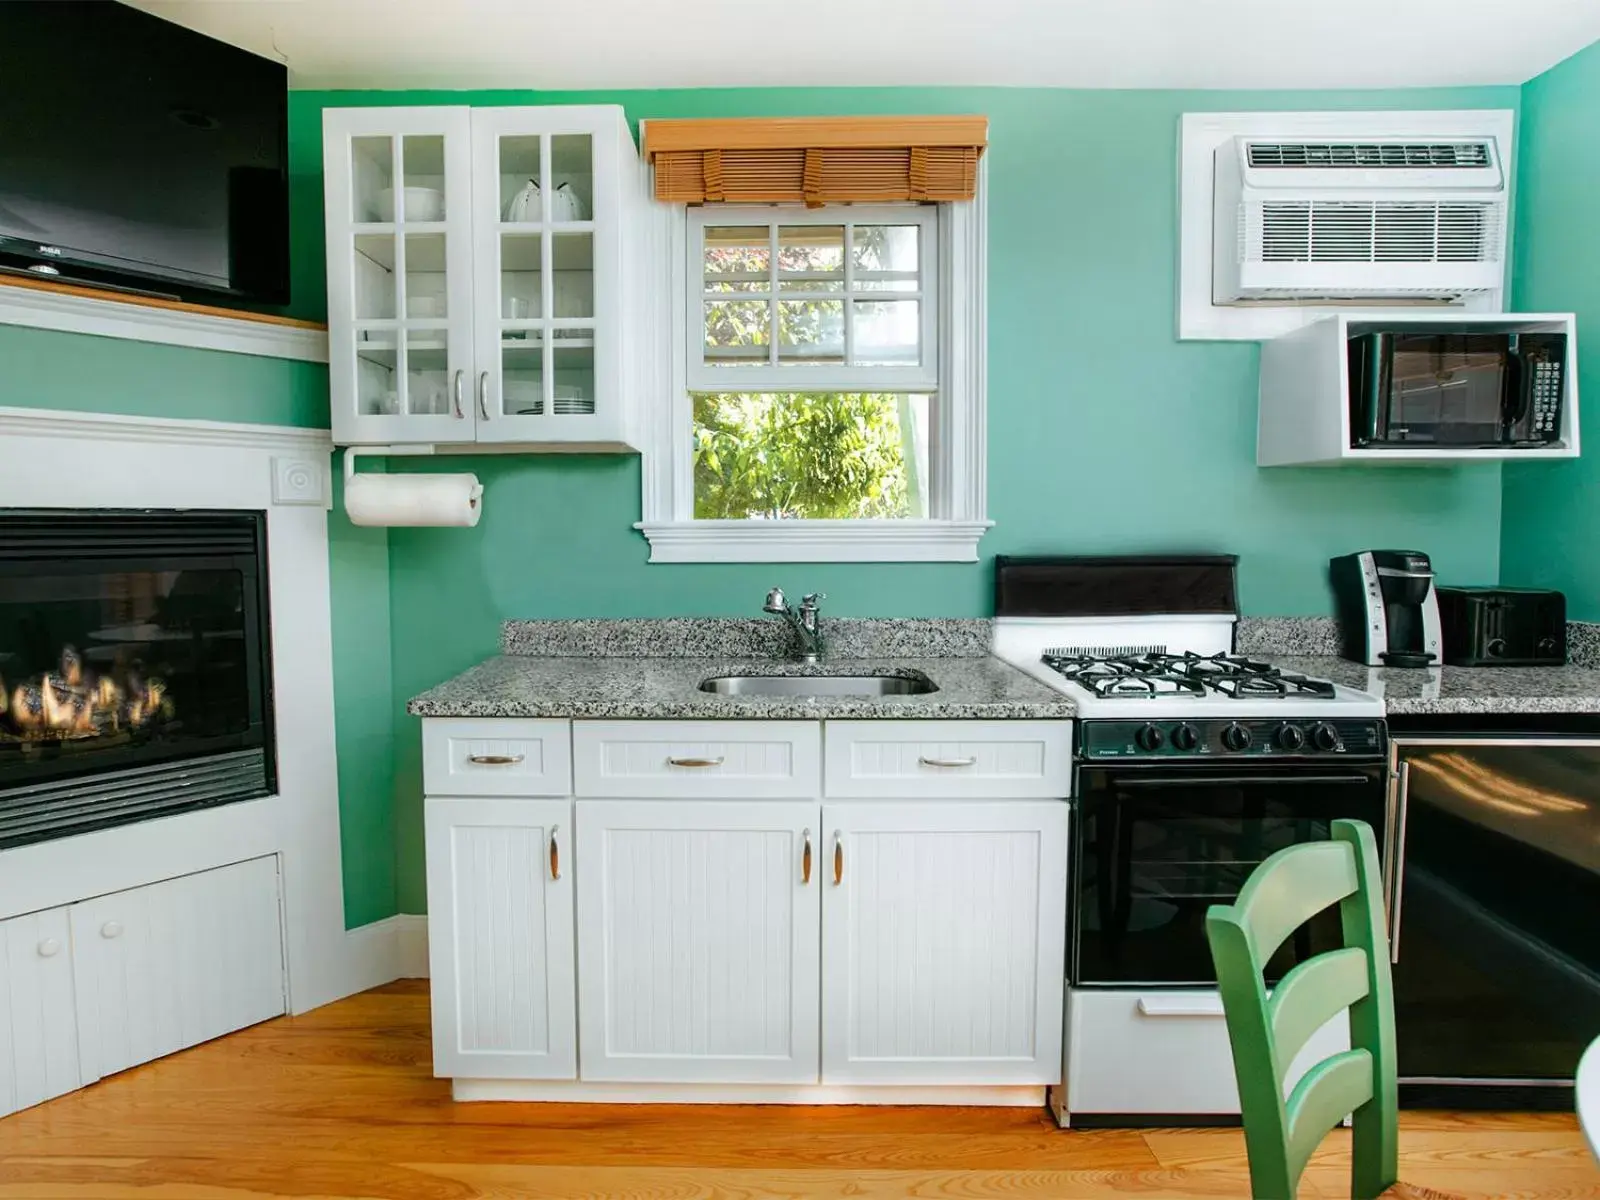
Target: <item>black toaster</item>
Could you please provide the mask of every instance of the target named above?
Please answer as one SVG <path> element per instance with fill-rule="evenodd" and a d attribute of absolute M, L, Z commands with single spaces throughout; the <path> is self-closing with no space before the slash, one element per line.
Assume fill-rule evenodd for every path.
<path fill-rule="evenodd" d="M 1564 594 L 1553 590 L 1498 587 L 1438 587 L 1437 592 L 1444 663 L 1461 666 L 1523 666 L 1560 665 L 1566 662 L 1566 608 Z"/>

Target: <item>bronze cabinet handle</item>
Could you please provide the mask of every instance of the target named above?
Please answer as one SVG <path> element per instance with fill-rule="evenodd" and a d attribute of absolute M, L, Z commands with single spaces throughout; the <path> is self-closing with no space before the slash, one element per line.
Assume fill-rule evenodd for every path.
<path fill-rule="evenodd" d="M 551 826 L 549 841 L 549 860 L 550 876 L 553 881 L 559 881 L 561 877 L 560 868 L 559 848 L 557 837 L 559 830 L 559 824 Z"/>
<path fill-rule="evenodd" d="M 710 768 L 722 766 L 725 760 L 723 756 L 711 757 L 684 757 L 668 756 L 669 765 L 694 768 Z"/>
<path fill-rule="evenodd" d="M 842 882 L 844 869 L 844 852 L 841 832 L 836 830 L 833 835 L 834 849 L 833 873 L 835 886 L 840 886 Z"/>
<path fill-rule="evenodd" d="M 524 761 L 525 756 L 520 754 L 515 755 L 495 754 L 474 754 L 468 756 L 468 762 L 475 765 L 496 766 L 503 766 L 519 764 Z"/>
<path fill-rule="evenodd" d="M 803 830 L 802 869 L 802 885 L 808 885 L 812 874 L 812 843 L 811 832 L 808 828 Z"/>

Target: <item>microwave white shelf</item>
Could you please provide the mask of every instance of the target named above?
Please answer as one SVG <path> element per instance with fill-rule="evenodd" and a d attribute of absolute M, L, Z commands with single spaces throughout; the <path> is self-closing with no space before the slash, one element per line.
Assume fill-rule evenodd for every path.
<path fill-rule="evenodd" d="M 1335 314 L 1261 344 L 1257 461 L 1259 466 L 1416 465 L 1504 460 L 1529 461 L 1576 458 L 1579 454 L 1576 320 L 1573 314 L 1466 314 L 1458 312 L 1425 313 L 1397 310 L 1392 318 L 1367 314 Z M 1448 448 L 1374 449 L 1351 446 L 1347 343 L 1351 337 L 1372 331 L 1434 330 L 1441 327 L 1476 332 L 1565 332 L 1568 340 L 1560 440 L 1547 448 Z"/>

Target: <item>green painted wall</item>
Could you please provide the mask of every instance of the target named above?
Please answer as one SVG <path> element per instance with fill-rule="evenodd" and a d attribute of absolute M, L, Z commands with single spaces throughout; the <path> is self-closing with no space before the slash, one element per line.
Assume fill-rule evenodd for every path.
<path fill-rule="evenodd" d="M 852 615 L 972 615 L 987 612 L 992 554 L 1037 551 L 1229 550 L 1241 554 L 1241 600 L 1250 613 L 1323 613 L 1330 609 L 1321 572 L 1328 556 L 1380 543 L 1425 546 L 1452 578 L 1494 579 L 1499 568 L 1499 468 L 1369 471 L 1259 470 L 1253 465 L 1258 351 L 1254 344 L 1184 344 L 1175 339 L 1176 129 L 1182 111 L 1272 108 L 1519 107 L 1518 88 L 1373 93 L 1086 92 L 1033 90 L 764 90 L 579 93 L 304 92 L 292 96 L 291 147 L 298 191 L 316 186 L 323 106 L 402 104 L 623 103 L 631 117 L 979 111 L 990 116 L 990 515 L 996 522 L 977 565 L 647 565 L 647 544 L 631 527 L 641 511 L 636 457 L 478 457 L 469 464 L 486 482 L 485 518 L 476 530 L 394 530 L 389 537 L 394 690 L 397 702 L 492 653 L 503 618 L 753 613 L 768 585 L 826 590 L 830 612 Z M 419 740 L 415 723 L 401 716 L 395 729 L 399 909 L 423 911 Z M 296 243 L 296 279 L 306 280 L 321 256 L 320 229 L 303 222 Z M 316 299 L 303 295 L 296 309 L 316 315 Z"/>
<path fill-rule="evenodd" d="M 1570 462 L 1512 465 L 1505 467 L 1501 537 L 1502 581 L 1508 584 L 1559 588 L 1567 594 L 1570 617 L 1600 621 L 1600 379 L 1600 354 L 1595 339 L 1600 320 L 1600 144 L 1595 131 L 1600 115 L 1600 46 L 1599 42 L 1526 84 L 1523 90 L 1515 304 L 1522 311 L 1575 311 L 1578 315 L 1583 457 Z"/>
<path fill-rule="evenodd" d="M 0 405 L 323 428 L 328 426 L 327 368 L 314 364 L 0 325 Z M 335 694 L 347 924 L 353 927 L 397 912 L 392 804 L 395 723 L 390 665 L 388 548 L 385 532 L 354 529 L 337 508 L 330 518 L 330 567 L 332 588 Z"/>

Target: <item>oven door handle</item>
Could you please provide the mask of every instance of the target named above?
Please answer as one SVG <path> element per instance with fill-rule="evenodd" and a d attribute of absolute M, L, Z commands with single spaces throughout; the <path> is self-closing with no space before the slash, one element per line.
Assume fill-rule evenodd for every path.
<path fill-rule="evenodd" d="M 1113 777 L 1110 782 L 1113 789 L 1130 789 L 1190 788 L 1199 786 L 1260 785 L 1364 785 L 1373 782 L 1369 776 L 1351 773 L 1344 775 L 1215 776 L 1155 777 L 1145 778 Z"/>

